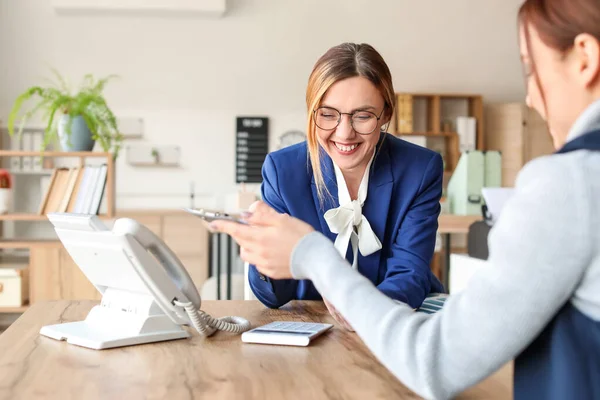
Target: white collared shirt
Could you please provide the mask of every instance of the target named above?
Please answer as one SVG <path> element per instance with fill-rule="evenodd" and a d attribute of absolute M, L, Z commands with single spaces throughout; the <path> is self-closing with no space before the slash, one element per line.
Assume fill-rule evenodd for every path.
<path fill-rule="evenodd" d="M 367 219 L 362 213 L 362 208 L 367 197 L 368 192 L 369 174 L 370 168 L 375 156 L 375 151 L 365 170 L 358 192 L 358 199 L 352 200 L 344 177 L 340 168 L 333 162 L 334 166 L 338 190 L 338 198 L 340 206 L 329 210 L 325 213 L 324 217 L 331 231 L 338 234 L 335 241 L 335 247 L 343 257 L 345 257 L 349 243 L 352 243 L 354 259 L 352 264 L 353 268 L 357 269 L 358 250 L 364 256 L 369 255 L 381 249 L 381 243 L 373 231 Z"/>

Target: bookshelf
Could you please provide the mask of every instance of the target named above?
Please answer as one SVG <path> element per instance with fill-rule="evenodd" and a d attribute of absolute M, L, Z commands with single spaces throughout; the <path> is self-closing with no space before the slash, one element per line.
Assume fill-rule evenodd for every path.
<path fill-rule="evenodd" d="M 1 313 L 24 313 L 29 307 L 28 303 L 23 306 L 19 307 L 1 307 L 0 310 Z"/>
<path fill-rule="evenodd" d="M 441 142 L 443 146 L 442 156 L 444 157 L 446 174 L 450 176 L 458 163 L 461 151 L 461 136 L 459 135 L 458 118 L 464 116 L 475 120 L 474 146 L 477 151 L 485 149 L 483 99 L 481 95 L 473 94 L 449 93 L 402 93 L 396 93 L 396 110 L 389 129 L 395 135 L 409 140 L 420 137 L 427 141 L 427 147 L 441 148 L 437 142 Z"/>
<path fill-rule="evenodd" d="M 87 159 L 94 158 L 100 158 L 105 160 L 106 168 L 106 176 L 104 196 L 107 211 L 105 215 L 101 215 L 101 217 L 110 218 L 114 217 L 115 211 L 115 185 L 114 162 L 113 154 L 108 152 L 65 152 L 51 151 L 47 152 L 29 151 L 0 150 L 0 160 L 3 158 L 15 157 L 70 158 L 75 158 L 79 160 L 78 167 L 84 167 Z M 16 213 L 0 214 L 0 221 L 44 221 L 48 218 L 42 213 Z M 52 175 L 54 169 L 46 169 L 39 171 L 11 171 L 11 174 L 16 176 L 29 174 L 36 175 Z"/>
<path fill-rule="evenodd" d="M 95 196 L 99 211 L 101 201 L 106 203 L 106 212 L 99 217 L 109 219 L 115 217 L 115 172 L 114 157 L 112 153 L 102 152 L 21 151 L 11 150 L 0 150 L 0 164 L 5 165 L 11 165 L 10 159 L 21 157 L 59 158 L 70 161 L 71 167 L 64 167 L 54 166 L 37 170 L 19 170 L 15 171 L 7 168 L 13 176 L 13 182 L 32 176 L 38 176 L 40 180 L 45 176 L 50 178 L 46 193 L 41 192 L 42 200 L 38 212 L 14 212 L 0 215 L 0 225 L 5 222 L 38 222 L 48 221 L 45 210 L 48 205 L 47 212 L 58 211 L 65 211 L 65 206 L 72 208 L 81 200 L 75 197 L 81 189 L 86 196 Z M 31 274 L 33 252 L 46 254 L 57 246 L 57 239 L 28 238 L 22 237 L 11 238 L 5 237 L 5 232 L 2 228 L 0 239 L 0 249 L 2 253 L 18 250 L 26 250 L 30 253 L 27 262 L 27 268 Z M 88 164 L 89 159 L 97 159 L 101 166 L 94 166 L 97 175 L 94 179 L 89 172 L 89 187 L 84 191 L 83 178 L 86 173 L 92 169 Z M 9 313 L 23 313 L 29 308 L 29 302 L 20 307 L 0 307 L 0 314 Z M 68 171 L 70 177 L 62 181 L 61 187 L 58 182 L 58 170 Z M 53 196 L 61 201 L 54 201 L 54 205 L 60 204 L 61 209 L 52 209 L 50 200 Z M 43 261 L 51 263 L 58 260 L 56 256 Z M 31 285 L 35 284 L 29 280 L 29 293 L 31 297 Z M 65 254 L 60 253 L 62 258 L 68 258 Z M 56 190 L 57 194 L 53 195 L 52 190 Z M 3 161 L 9 159 L 7 163 Z"/>

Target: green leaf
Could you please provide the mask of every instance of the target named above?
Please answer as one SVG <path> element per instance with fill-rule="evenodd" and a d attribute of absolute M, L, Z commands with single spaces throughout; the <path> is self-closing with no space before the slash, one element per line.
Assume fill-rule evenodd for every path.
<path fill-rule="evenodd" d="M 43 142 L 45 149 L 53 140 L 58 141 L 58 135 L 56 113 L 67 114 L 71 119 L 81 115 L 92 133 L 93 138 L 99 142 L 106 152 L 113 148 L 115 158 L 117 157 L 123 138 L 119 131 L 116 118 L 107 103 L 102 93 L 107 83 L 118 76 L 112 75 L 96 80 L 92 74 L 87 74 L 83 77 L 81 85 L 78 91 L 72 94 L 66 79 L 56 70 L 52 68 L 51 70 L 56 80 L 49 87 L 33 86 L 17 97 L 8 118 L 8 125 L 9 133 L 13 136 L 16 119 L 20 119 L 19 135 L 29 119 L 38 112 L 43 112 L 43 116 L 47 123 Z M 25 102 L 35 96 L 39 99 L 21 118 L 19 113 Z M 70 121 L 66 126 L 65 132 L 69 136 L 72 131 Z"/>
<path fill-rule="evenodd" d="M 17 97 L 8 117 L 7 125 L 10 136 L 14 136 L 14 125 L 17 115 L 21 108 L 24 102 L 29 99 L 36 94 L 40 95 L 43 93 L 43 89 L 39 87 L 32 87 Z M 23 125 L 21 125 L 20 131 L 21 133 Z"/>

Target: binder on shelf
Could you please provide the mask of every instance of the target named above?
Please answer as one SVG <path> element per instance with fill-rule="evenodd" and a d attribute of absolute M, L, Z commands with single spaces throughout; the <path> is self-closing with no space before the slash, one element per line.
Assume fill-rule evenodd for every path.
<path fill-rule="evenodd" d="M 450 213 L 458 215 L 481 215 L 481 207 L 484 203 L 482 191 L 483 187 L 499 187 L 501 184 L 501 154 L 496 151 L 469 151 L 462 153 L 457 166 L 448 184 L 447 195 L 450 207 Z"/>
<path fill-rule="evenodd" d="M 476 134 L 477 122 L 475 117 L 469 117 L 461 116 L 457 118 L 456 125 L 457 131 L 459 138 L 459 148 L 461 153 L 463 152 L 472 151 L 476 150 Z"/>
<path fill-rule="evenodd" d="M 409 133 L 413 132 L 413 100 L 412 95 L 408 94 L 397 94 L 397 119 L 396 124 L 398 133 Z"/>
<path fill-rule="evenodd" d="M 43 144 L 43 137 L 44 133 L 37 131 L 32 133 L 31 139 L 32 141 L 32 151 L 41 151 Z M 40 156 L 32 157 L 32 170 L 37 171 L 41 171 L 43 168 L 42 161 L 43 163 L 43 158 Z"/>
<path fill-rule="evenodd" d="M 22 139 L 21 146 L 23 151 L 33 151 L 33 137 L 34 133 L 30 131 L 24 131 L 22 134 Z M 34 157 L 30 156 L 22 156 L 22 171 L 33 171 L 33 161 Z"/>
<path fill-rule="evenodd" d="M 491 151 L 489 150 L 485 152 L 485 178 L 484 183 L 485 187 L 493 188 L 502 186 L 502 159 L 500 151 Z"/>

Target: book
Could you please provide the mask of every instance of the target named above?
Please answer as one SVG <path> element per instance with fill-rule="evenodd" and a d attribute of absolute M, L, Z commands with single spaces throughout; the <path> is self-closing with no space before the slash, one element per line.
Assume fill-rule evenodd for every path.
<path fill-rule="evenodd" d="M 48 202 L 50 193 L 51 190 L 57 175 L 57 169 L 54 169 L 52 173 L 47 182 L 44 178 L 41 183 L 41 188 L 43 189 L 44 197 L 43 197 L 37 214 L 44 215 L 44 211 Z"/>
<path fill-rule="evenodd" d="M 75 186 L 80 170 L 79 168 L 71 168 L 69 172 L 68 179 L 66 185 L 65 192 L 59 207 L 57 211 L 60 212 L 66 212 L 75 187 Z"/>
<path fill-rule="evenodd" d="M 71 169 L 67 168 L 58 168 L 54 170 L 52 179 L 45 199 L 41 206 L 40 214 L 44 215 L 53 212 L 59 211 L 68 186 L 68 182 L 70 178 Z"/>
<path fill-rule="evenodd" d="M 92 214 L 97 214 L 100 208 L 100 204 L 103 196 L 106 184 L 107 170 L 107 165 L 101 165 L 98 170 L 96 183 L 93 191 L 91 204 L 88 212 Z"/>
<path fill-rule="evenodd" d="M 92 205 L 94 193 L 97 183 L 99 176 L 100 169 L 99 166 L 88 166 L 91 170 L 90 177 L 88 185 L 85 189 L 85 193 L 84 202 L 82 205 L 82 213 L 90 214 L 91 212 Z"/>
<path fill-rule="evenodd" d="M 85 206 L 86 202 L 87 194 L 93 178 L 94 170 L 94 166 L 86 166 L 84 172 L 82 180 L 77 195 L 76 203 L 73 212 L 78 213 L 86 213 L 87 211 Z"/>
<path fill-rule="evenodd" d="M 71 213 L 75 212 L 75 209 L 80 189 L 82 185 L 83 177 L 87 168 L 83 165 L 79 170 L 75 184 L 69 201 L 67 207 L 67 212 Z"/>

